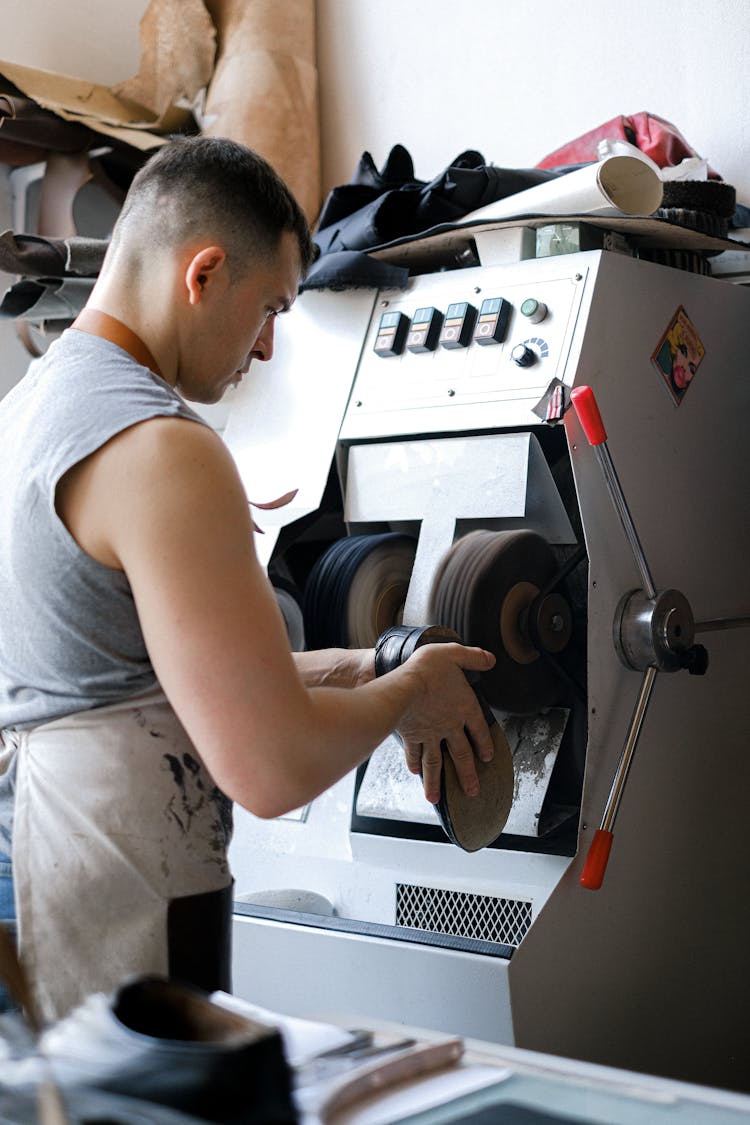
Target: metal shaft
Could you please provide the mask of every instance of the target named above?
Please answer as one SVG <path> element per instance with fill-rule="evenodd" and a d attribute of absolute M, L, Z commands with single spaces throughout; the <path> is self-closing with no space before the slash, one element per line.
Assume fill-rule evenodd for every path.
<path fill-rule="evenodd" d="M 618 809 L 652 692 L 658 670 L 651 665 L 645 671 L 628 732 L 602 818 L 601 829 L 608 832 L 612 832 Z"/>
<path fill-rule="evenodd" d="M 719 618 L 705 621 L 694 624 L 694 633 L 703 632 L 725 630 L 750 626 L 750 617 L 737 617 L 735 618 Z"/>

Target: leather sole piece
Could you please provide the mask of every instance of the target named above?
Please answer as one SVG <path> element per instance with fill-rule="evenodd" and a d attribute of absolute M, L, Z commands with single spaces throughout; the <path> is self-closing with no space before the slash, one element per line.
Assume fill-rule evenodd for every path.
<path fill-rule="evenodd" d="M 486 763 L 476 759 L 475 763 L 480 784 L 480 794 L 469 798 L 462 789 L 451 757 L 444 743 L 440 801 L 435 806 L 442 828 L 452 843 L 468 852 L 474 852 L 494 842 L 502 832 L 509 816 L 514 794 L 514 772 L 512 756 L 505 734 L 486 701 L 476 674 L 466 674 L 476 694 L 490 728 L 494 747 L 493 759 Z M 437 626 L 417 627 L 397 626 L 385 631 L 378 639 L 375 650 L 376 675 L 386 674 L 407 660 L 417 648 L 429 643 L 461 642 L 460 636 L 453 629 Z"/>

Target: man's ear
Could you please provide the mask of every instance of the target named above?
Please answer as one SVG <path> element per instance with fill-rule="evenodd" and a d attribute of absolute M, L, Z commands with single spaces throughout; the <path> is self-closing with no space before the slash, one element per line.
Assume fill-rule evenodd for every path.
<path fill-rule="evenodd" d="M 185 274 L 185 282 L 189 303 L 193 305 L 197 304 L 202 300 L 207 286 L 221 275 L 226 265 L 226 252 L 216 245 L 203 248 L 196 253 L 189 262 Z"/>

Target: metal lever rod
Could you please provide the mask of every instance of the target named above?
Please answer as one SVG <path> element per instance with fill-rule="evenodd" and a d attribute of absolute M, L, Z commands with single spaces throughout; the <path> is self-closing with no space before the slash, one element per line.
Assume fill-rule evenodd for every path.
<path fill-rule="evenodd" d="M 614 825 L 632 761 L 650 700 L 658 669 L 650 665 L 645 671 L 636 703 L 599 828 L 595 834 L 589 849 L 580 878 L 580 884 L 588 889 L 597 889 L 601 887 L 612 844 Z"/>
<path fill-rule="evenodd" d="M 656 589 L 615 468 L 607 446 L 607 436 L 592 389 L 586 385 L 572 389 L 571 400 L 589 442 L 592 446 L 603 473 L 608 491 L 615 507 L 641 576 L 643 589 L 649 599 L 656 597 Z"/>
<path fill-rule="evenodd" d="M 638 697 L 601 821 L 589 848 L 580 878 L 581 885 L 589 889 L 600 889 L 612 846 L 614 824 L 657 674 L 656 664 L 649 664 L 645 669 Z M 643 591 L 650 603 L 656 599 L 657 592 L 618 477 L 607 446 L 607 436 L 593 391 L 589 386 L 580 386 L 571 391 L 571 400 L 588 441 L 592 446 L 603 473 L 607 488 L 618 515 L 641 576 Z"/>

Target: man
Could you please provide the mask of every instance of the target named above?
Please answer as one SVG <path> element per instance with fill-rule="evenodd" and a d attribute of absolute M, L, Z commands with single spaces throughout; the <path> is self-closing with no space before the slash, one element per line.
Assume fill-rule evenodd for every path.
<path fill-rule="evenodd" d="M 0 726 L 3 731 L 4 793 L 0 821 L 12 859 L 20 950 L 47 1016 L 60 1016 L 90 991 L 112 988 L 128 972 L 161 971 L 211 987 L 226 987 L 232 886 L 226 855 L 232 800 L 262 817 L 275 817 L 312 799 L 364 759 L 391 730 L 399 729 L 410 769 L 422 772 L 427 799 L 437 801 L 444 739 L 467 794 L 478 790 L 474 753 L 489 761 L 492 739 L 463 669 L 486 670 L 492 654 L 458 645 L 427 645 L 389 675 L 375 679 L 371 651 L 291 653 L 272 589 L 256 558 L 248 504 L 233 459 L 217 434 L 184 402 L 213 403 L 258 360 L 271 359 L 275 318 L 290 309 L 312 253 L 308 227 L 289 191 L 265 162 L 244 147 L 223 139 L 195 138 L 171 142 L 150 159 L 133 181 L 88 306 L 0 405 Z"/>

